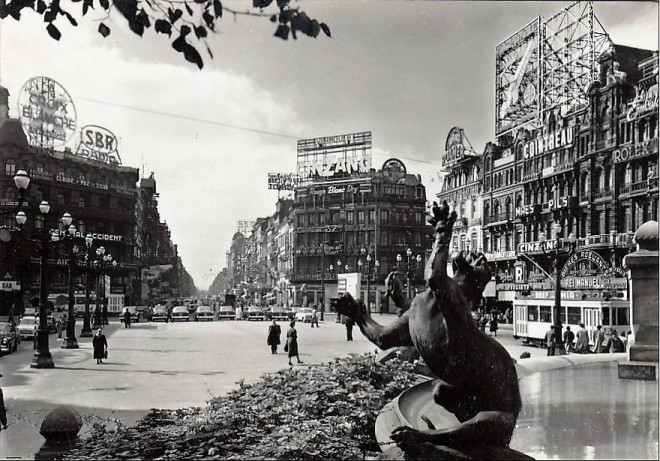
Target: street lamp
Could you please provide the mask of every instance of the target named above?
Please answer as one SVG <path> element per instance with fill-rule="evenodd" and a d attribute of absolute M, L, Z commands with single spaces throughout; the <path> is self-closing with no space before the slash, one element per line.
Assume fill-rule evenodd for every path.
<path fill-rule="evenodd" d="M 554 319 L 552 327 L 555 334 L 555 354 L 558 348 L 560 354 L 564 351 L 562 333 L 562 323 L 560 318 L 561 304 L 561 283 L 560 266 L 559 261 L 561 257 L 566 257 L 571 255 L 575 249 L 576 237 L 574 233 L 570 233 L 567 239 L 570 244 L 568 251 L 562 250 L 563 239 L 560 237 L 563 230 L 563 225 L 557 222 L 553 227 L 555 244 L 554 252 L 546 252 L 545 248 L 541 245 L 542 250 L 544 254 L 553 256 L 553 268 L 555 272 L 554 309 L 553 315 Z M 539 234 L 539 242 L 545 242 L 547 238 L 544 231 Z"/>
<path fill-rule="evenodd" d="M 27 237 L 22 237 L 29 241 L 39 244 L 40 262 L 39 315 L 39 323 L 36 331 L 37 345 L 30 368 L 54 368 L 54 363 L 49 348 L 49 334 L 47 322 L 47 309 L 48 287 L 47 279 L 48 249 L 48 245 L 59 243 L 59 238 L 54 240 L 46 227 L 46 222 L 45 218 L 50 210 L 50 206 L 47 201 L 42 201 L 39 206 L 40 212 L 44 219 L 42 231 L 38 238 L 34 239 Z M 20 229 L 27 221 L 27 216 L 23 211 L 19 211 L 15 218 Z M 63 216 L 63 221 L 70 219 L 68 213 Z M 69 228 L 70 235 L 72 239 L 71 229 Z M 75 233 L 75 227 L 72 232 Z"/>
<path fill-rule="evenodd" d="M 13 179 L 15 186 L 18 191 L 18 199 L 17 204 L 13 206 L 10 210 L 0 212 L 0 216 L 8 215 L 12 215 L 20 210 L 25 199 L 25 193 L 30 183 L 30 179 L 29 176 L 25 170 L 19 170 L 15 175 Z"/>
<path fill-rule="evenodd" d="M 69 259 L 69 270 L 68 276 L 69 280 L 68 295 L 68 316 L 66 328 L 66 335 L 61 348 L 70 349 L 77 349 L 79 346 L 75 334 L 75 320 L 74 303 L 75 299 L 74 280 L 74 267 L 76 264 L 75 253 L 73 243 L 73 239 L 76 229 L 72 222 L 72 218 L 69 213 L 65 213 L 62 217 L 63 226 L 68 229 L 69 234 L 66 239 L 69 243 L 69 249 L 68 253 Z"/>
<path fill-rule="evenodd" d="M 82 254 L 85 258 L 86 277 L 85 278 L 85 309 L 83 315 L 83 326 L 80 337 L 92 337 L 93 335 L 90 322 L 90 301 L 91 283 L 90 279 L 91 269 L 91 248 L 93 241 L 91 234 L 86 234 L 85 241 L 86 250 L 84 254 Z"/>
<path fill-rule="evenodd" d="M 101 304 L 105 305 L 105 275 L 104 270 L 106 266 L 112 262 L 112 256 L 109 254 L 105 254 L 106 251 L 104 246 L 97 248 L 96 252 L 98 259 L 94 261 L 94 265 L 97 269 L 96 290 L 96 306 L 94 314 L 94 322 L 93 329 L 101 328 L 104 324 L 104 322 Z M 107 318 L 107 308 L 104 306 L 105 313 Z"/>
<path fill-rule="evenodd" d="M 370 296 L 371 269 L 371 263 L 372 259 L 371 254 L 368 254 L 367 248 L 362 248 L 361 252 L 364 256 L 366 253 L 366 272 L 367 292 L 366 301 L 368 312 L 371 313 Z M 377 259 L 374 263 L 374 275 L 378 270 L 380 263 Z M 361 258 L 358 262 L 358 266 L 362 269 L 363 264 Z"/>
<path fill-rule="evenodd" d="M 407 292 L 407 298 L 410 300 L 412 296 L 411 283 L 411 273 L 417 271 L 421 265 L 422 259 L 421 255 L 417 254 L 416 258 L 412 258 L 412 253 L 413 253 L 411 248 L 407 248 L 406 253 L 406 270 Z M 400 267 L 403 259 L 401 254 L 397 254 L 396 258 L 398 267 Z"/>

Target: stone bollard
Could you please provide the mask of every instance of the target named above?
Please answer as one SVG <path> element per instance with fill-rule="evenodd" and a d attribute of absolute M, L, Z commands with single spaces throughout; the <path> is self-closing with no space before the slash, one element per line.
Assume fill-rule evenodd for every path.
<path fill-rule="evenodd" d="M 658 240 L 658 221 L 649 221 L 640 226 L 634 235 L 638 250 L 624 257 L 624 266 L 630 271 L 631 313 L 631 324 L 634 337 L 634 342 L 629 350 L 628 362 L 619 364 L 619 378 L 653 380 L 657 380 L 657 371 L 659 359 L 658 306 L 659 301 Z"/>
<path fill-rule="evenodd" d="M 62 454 L 70 449 L 76 444 L 78 440 L 77 436 L 83 425 L 82 419 L 79 413 L 73 408 L 66 406 L 60 406 L 50 411 L 41 424 L 40 433 L 46 440 L 44 444 L 35 456 L 35 460 L 52 460 L 61 458 Z"/>

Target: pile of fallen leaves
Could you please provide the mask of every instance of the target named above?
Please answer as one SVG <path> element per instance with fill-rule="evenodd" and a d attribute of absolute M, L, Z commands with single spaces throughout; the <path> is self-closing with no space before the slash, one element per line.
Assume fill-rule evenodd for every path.
<path fill-rule="evenodd" d="M 68 459 L 182 459 L 190 458 L 249 459 L 360 459 L 377 457 L 380 451 L 374 435 L 375 419 L 382 408 L 404 390 L 418 382 L 419 376 L 415 374 L 411 364 L 394 360 L 384 364 L 376 363 L 373 353 L 338 359 L 322 366 L 287 370 L 265 375 L 255 384 L 236 383 L 240 387 L 224 396 L 213 399 L 204 407 L 175 410 L 153 410 L 134 427 L 119 427 L 112 430 L 97 424 L 89 438 L 67 454 Z"/>

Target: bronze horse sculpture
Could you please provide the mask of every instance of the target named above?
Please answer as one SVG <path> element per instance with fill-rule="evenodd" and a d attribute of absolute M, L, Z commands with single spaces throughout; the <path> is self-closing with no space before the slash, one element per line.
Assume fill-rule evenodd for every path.
<path fill-rule="evenodd" d="M 348 294 L 338 300 L 337 312 L 352 318 L 366 337 L 381 349 L 402 346 L 414 346 L 435 376 L 433 396 L 434 401 L 455 415 L 460 423 L 454 427 L 423 430 L 406 427 L 397 428 L 391 436 L 407 458 L 462 459 L 478 458 L 503 459 L 532 459 L 523 454 L 508 448 L 521 406 L 515 362 L 503 346 L 478 328 L 471 314 L 471 307 L 480 300 L 491 273 L 484 255 L 466 258 L 462 253 L 452 261 L 455 274 L 453 278 L 448 277 L 449 245 L 456 216 L 445 203 L 440 207 L 434 204 L 429 222 L 434 226 L 435 236 L 431 255 L 425 269 L 427 289 L 410 300 L 404 296 L 401 283 L 393 273 L 387 278 L 388 292 L 396 306 L 406 311 L 390 325 L 382 326 L 373 320 L 362 303 L 358 303 Z"/>

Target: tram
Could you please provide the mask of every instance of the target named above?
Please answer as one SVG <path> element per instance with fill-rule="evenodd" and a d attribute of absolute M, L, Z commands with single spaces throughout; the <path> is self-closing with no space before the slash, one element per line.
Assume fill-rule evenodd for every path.
<path fill-rule="evenodd" d="M 605 331 L 611 328 L 615 328 L 618 332 L 630 330 L 630 301 L 616 298 L 609 300 L 561 300 L 560 319 L 563 329 L 568 325 L 575 334 L 580 329 L 579 324 L 584 324 L 589 336 L 590 344 L 593 344 L 597 325 L 601 325 Z M 515 339 L 522 339 L 524 343 L 545 347 L 545 335 L 554 322 L 554 299 L 516 299 L 513 304 L 513 335 Z"/>

